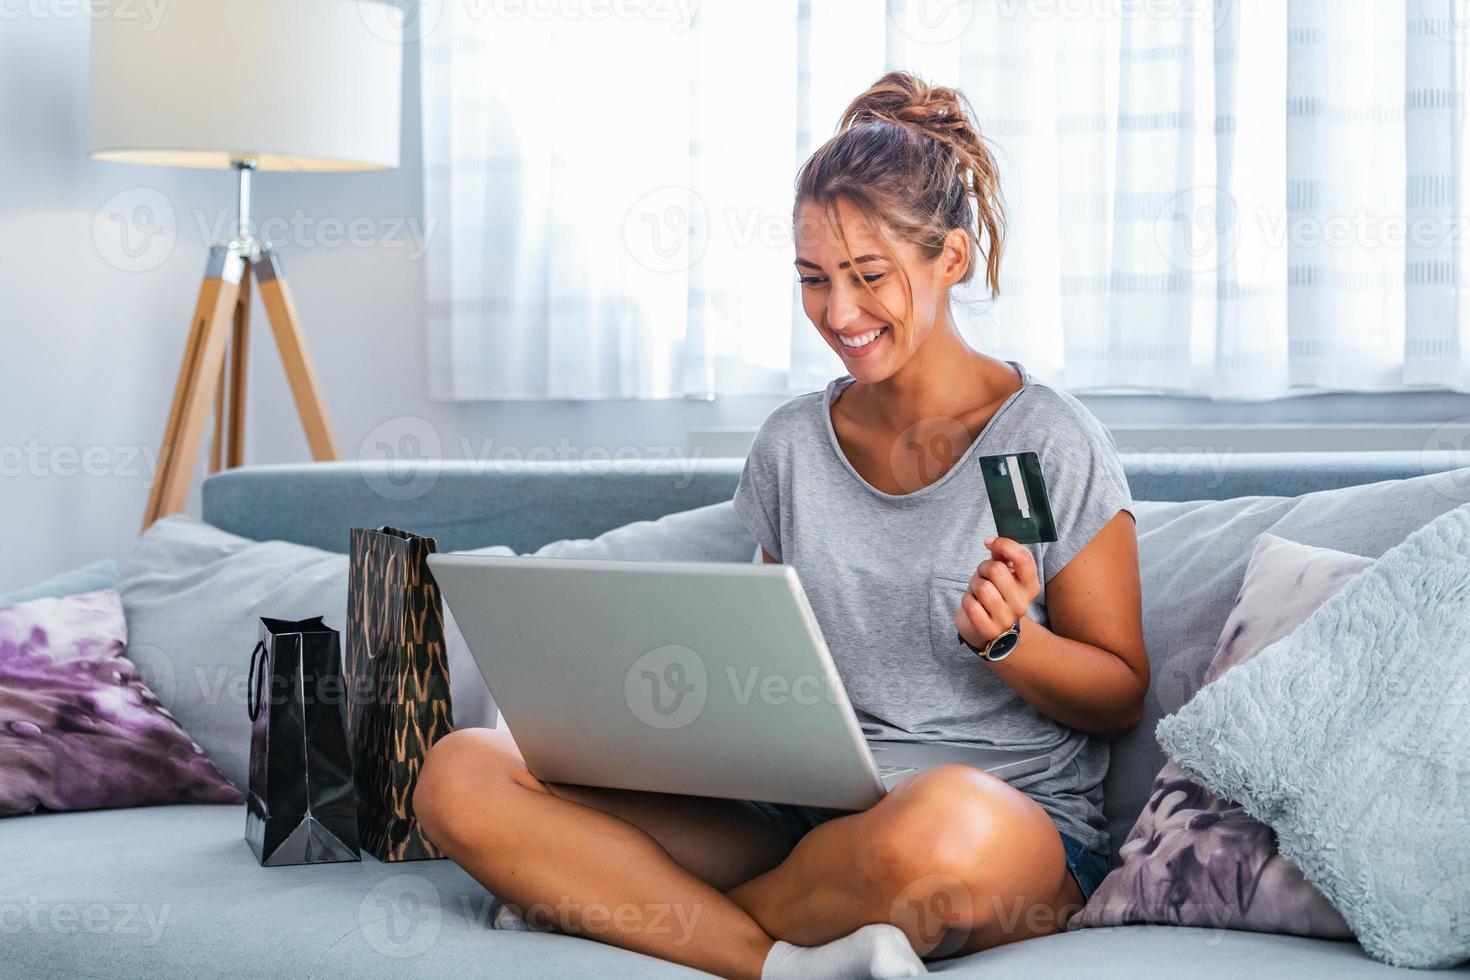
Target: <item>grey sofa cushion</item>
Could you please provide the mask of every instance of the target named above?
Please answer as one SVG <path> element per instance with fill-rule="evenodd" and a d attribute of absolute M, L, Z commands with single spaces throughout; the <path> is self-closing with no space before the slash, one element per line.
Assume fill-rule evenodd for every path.
<path fill-rule="evenodd" d="M 1137 502 L 1136 514 L 1144 605 L 1144 628 L 1151 669 L 1151 682 L 1140 726 L 1113 744 L 1110 768 L 1103 787 L 1114 866 L 1118 864 L 1117 852 L 1147 800 L 1152 779 L 1166 761 L 1153 736 L 1157 720 L 1183 706 L 1198 690 L 1244 576 L 1255 538 L 1265 531 L 1296 542 L 1376 558 L 1440 514 L 1470 500 L 1470 469 L 1310 493 L 1295 497 L 1243 497 L 1217 501 Z"/>
<path fill-rule="evenodd" d="M 262 616 L 295 620 L 320 615 L 328 626 L 341 631 L 345 622 L 347 556 L 280 541 L 252 542 L 180 515 L 155 522 L 121 560 L 118 585 L 130 631 L 126 653 L 164 704 L 228 779 L 242 789 L 248 785 L 249 721 L 246 705 L 247 668 Z"/>
<path fill-rule="evenodd" d="M 8 898 L 0 898 L 0 923 L 6 923 L 4 975 L 49 979 L 114 976 L 250 978 L 264 977 L 451 978 L 481 977 L 614 978 L 709 977 L 704 973 L 590 940 L 561 935 L 497 932 L 487 926 L 493 910 L 485 890 L 452 862 L 441 860 L 390 866 L 365 855 L 361 862 L 261 869 L 244 841 L 244 807 L 190 805 L 25 816 L 8 820 L 0 844 Z M 1065 933 L 1003 946 L 964 958 L 928 964 L 931 971 L 953 977 L 1081 977 L 1126 980 L 1291 976 L 1297 980 L 1425 976 L 1373 962 L 1353 943 L 1180 927 L 1133 926 Z"/>
<path fill-rule="evenodd" d="M 562 540 L 545 545 L 533 553 L 538 557 L 633 560 L 748 562 L 756 543 L 735 513 L 732 500 L 718 503 L 666 515 L 655 520 L 635 521 L 592 538 Z"/>

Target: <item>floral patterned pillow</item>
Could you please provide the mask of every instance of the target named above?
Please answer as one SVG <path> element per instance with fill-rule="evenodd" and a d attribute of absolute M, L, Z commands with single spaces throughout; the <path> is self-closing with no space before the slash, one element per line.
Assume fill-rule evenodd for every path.
<path fill-rule="evenodd" d="M 1219 797 L 1188 778 L 1172 761 L 1155 778 L 1150 798 L 1120 851 L 1121 865 L 1109 874 L 1083 909 L 1068 922 L 1068 929 L 1136 923 L 1152 923 L 1246 930 L 1339 939 L 1354 938 L 1340 914 L 1296 868 L 1279 855 L 1273 830 L 1248 815 L 1241 806 Z M 1349 580 L 1373 563 L 1372 559 L 1295 543 L 1267 533 L 1257 539 L 1243 582 L 1203 681 L 1205 685 L 1289 634 Z"/>
<path fill-rule="evenodd" d="M 58 598 L 41 598 L 0 609 L 0 802 L 0 816 L 52 811 L 181 803 L 242 803 L 242 794 L 223 777 L 142 680 L 133 663 L 121 655 L 126 643 L 126 626 L 119 592 L 109 589 Z"/>

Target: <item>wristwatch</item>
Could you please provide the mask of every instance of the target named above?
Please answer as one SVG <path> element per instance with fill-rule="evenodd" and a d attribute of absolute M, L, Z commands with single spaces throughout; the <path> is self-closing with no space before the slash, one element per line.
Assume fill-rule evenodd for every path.
<path fill-rule="evenodd" d="M 1005 658 L 1014 648 L 1018 644 L 1021 621 L 1019 617 L 1014 625 L 994 638 L 982 648 L 974 646 L 957 633 L 958 640 L 976 654 L 991 662 L 996 662 Z"/>

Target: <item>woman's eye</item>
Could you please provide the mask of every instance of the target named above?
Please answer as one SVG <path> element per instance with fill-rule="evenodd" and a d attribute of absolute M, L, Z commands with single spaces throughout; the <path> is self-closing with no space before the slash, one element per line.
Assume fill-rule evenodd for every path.
<path fill-rule="evenodd" d="M 799 277 L 798 281 L 801 286 L 817 286 L 822 284 L 825 280 L 820 277 Z"/>
<path fill-rule="evenodd" d="M 872 274 L 864 276 L 865 281 L 871 284 L 878 281 L 883 278 L 883 274 Z"/>

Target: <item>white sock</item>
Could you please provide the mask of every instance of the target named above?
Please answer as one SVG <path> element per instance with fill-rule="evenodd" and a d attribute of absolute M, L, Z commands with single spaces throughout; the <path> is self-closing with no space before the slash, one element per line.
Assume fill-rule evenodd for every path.
<path fill-rule="evenodd" d="M 816 947 L 801 947 L 777 940 L 762 967 L 761 980 L 830 980 L 834 978 L 860 978 L 864 980 L 915 976 L 929 973 L 926 966 L 913 949 L 906 935 L 896 926 L 886 923 L 877 923 L 864 926 L 844 937 Z"/>
<path fill-rule="evenodd" d="M 510 906 L 502 903 L 499 907 L 493 919 L 492 928 L 499 930 L 512 931 L 549 932 L 555 931 L 552 926 L 534 923 L 524 918 L 512 910 Z"/>

